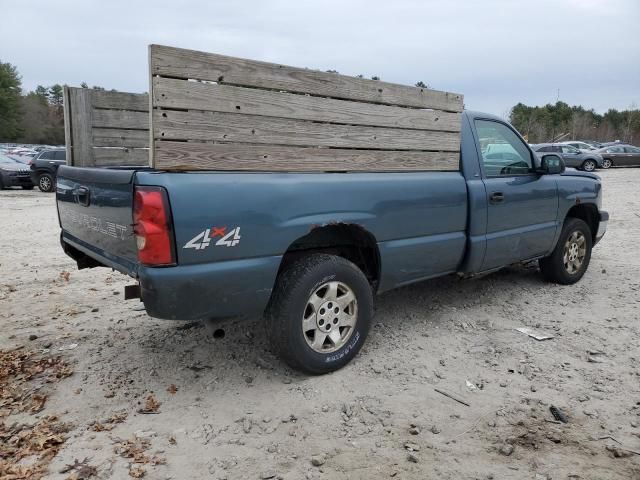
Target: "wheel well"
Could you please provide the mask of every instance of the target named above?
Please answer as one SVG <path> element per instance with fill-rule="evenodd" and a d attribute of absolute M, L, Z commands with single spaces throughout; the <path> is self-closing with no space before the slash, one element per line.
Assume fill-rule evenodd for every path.
<path fill-rule="evenodd" d="M 567 218 L 577 218 L 583 220 L 589 227 L 592 235 L 592 239 L 594 242 L 599 226 L 599 216 L 597 207 L 592 204 L 580 204 L 572 207 L 567 214 Z"/>
<path fill-rule="evenodd" d="M 279 273 L 290 263 L 301 256 L 311 253 L 319 252 L 337 255 L 349 260 L 359 267 L 365 275 L 374 289 L 377 287 L 380 275 L 380 255 L 375 237 L 360 225 L 337 223 L 313 228 L 308 234 L 295 240 L 286 251 L 280 266 Z"/>

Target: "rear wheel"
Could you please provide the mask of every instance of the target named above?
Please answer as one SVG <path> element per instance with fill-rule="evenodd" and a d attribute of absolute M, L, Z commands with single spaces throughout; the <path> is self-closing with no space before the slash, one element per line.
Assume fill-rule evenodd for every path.
<path fill-rule="evenodd" d="M 607 169 L 611 167 L 612 165 L 612 163 L 610 159 L 606 158 L 602 160 L 602 167 L 603 169 Z"/>
<path fill-rule="evenodd" d="M 38 188 L 43 192 L 49 192 L 53 191 L 54 184 L 54 180 L 52 176 L 48 173 L 44 173 L 39 176 L 38 183 Z"/>
<path fill-rule="evenodd" d="M 551 255 L 538 261 L 543 277 L 549 281 L 566 285 L 575 283 L 580 280 L 586 271 L 590 262 L 592 247 L 592 237 L 590 228 L 583 220 L 575 218 L 568 218 L 565 222 L 564 226 L 555 248 Z"/>
<path fill-rule="evenodd" d="M 354 358 L 363 344 L 368 333 L 373 312 L 373 293 L 367 278 L 357 266 L 342 257 L 324 254 L 312 254 L 293 262 L 280 274 L 266 316 L 267 333 L 275 352 L 293 368 L 312 374 L 322 374 L 341 368 Z"/>
<path fill-rule="evenodd" d="M 595 161 L 591 159 L 588 159 L 584 161 L 582 165 L 582 169 L 585 171 L 590 172 L 594 171 L 596 169 L 597 165 Z"/>

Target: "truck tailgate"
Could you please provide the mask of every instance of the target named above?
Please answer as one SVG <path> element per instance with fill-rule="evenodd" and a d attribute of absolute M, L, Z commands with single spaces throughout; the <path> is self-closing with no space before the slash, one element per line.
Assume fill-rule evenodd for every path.
<path fill-rule="evenodd" d="M 132 225 L 133 221 L 134 169 L 81 168 L 65 166 L 61 166 L 58 171 L 56 189 L 58 213 L 62 232 L 62 241 L 101 263 L 130 275 L 136 276 L 138 265 L 136 240 Z"/>

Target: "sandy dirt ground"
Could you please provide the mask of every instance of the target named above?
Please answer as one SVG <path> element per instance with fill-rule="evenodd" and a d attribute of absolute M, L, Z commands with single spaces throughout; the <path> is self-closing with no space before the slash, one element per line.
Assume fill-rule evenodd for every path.
<path fill-rule="evenodd" d="M 46 478 L 246 479 L 571 479 L 640 479 L 640 168 L 603 171 L 604 207 L 611 214 L 610 230 L 594 251 L 588 274 L 574 287 L 545 284 L 534 266 L 509 268 L 484 278 L 463 281 L 453 276 L 426 282 L 378 296 L 373 327 L 361 354 L 342 371 L 313 378 L 291 371 L 269 352 L 261 320 L 215 324 L 160 321 L 147 317 L 139 302 L 123 300 L 123 287 L 133 281 L 105 268 L 79 271 L 60 249 L 54 195 L 16 190 L 0 191 L 0 350 L 34 353 L 35 358 L 61 357 L 74 373 L 46 383 L 39 374 L 24 383 L 47 397 L 44 406 L 0 417 L 6 431 L 15 422 L 31 425 L 53 414 L 68 426 L 60 432 Z M 525 326 L 551 333 L 555 338 L 540 342 L 514 329 Z M 553 423 L 552 404 L 565 414 L 569 423 Z M 468 407 L 436 392 L 436 387 L 467 401 Z M 17 435 L 8 433 L 0 441 L 15 444 Z"/>

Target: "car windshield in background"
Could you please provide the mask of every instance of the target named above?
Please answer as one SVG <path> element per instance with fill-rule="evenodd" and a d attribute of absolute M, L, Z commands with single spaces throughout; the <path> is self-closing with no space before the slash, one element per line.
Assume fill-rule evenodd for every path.
<path fill-rule="evenodd" d="M 13 165 L 17 163 L 19 164 L 20 162 L 12 158 L 5 155 L 1 155 L 0 153 L 0 163 L 5 164 L 11 164 Z"/>

